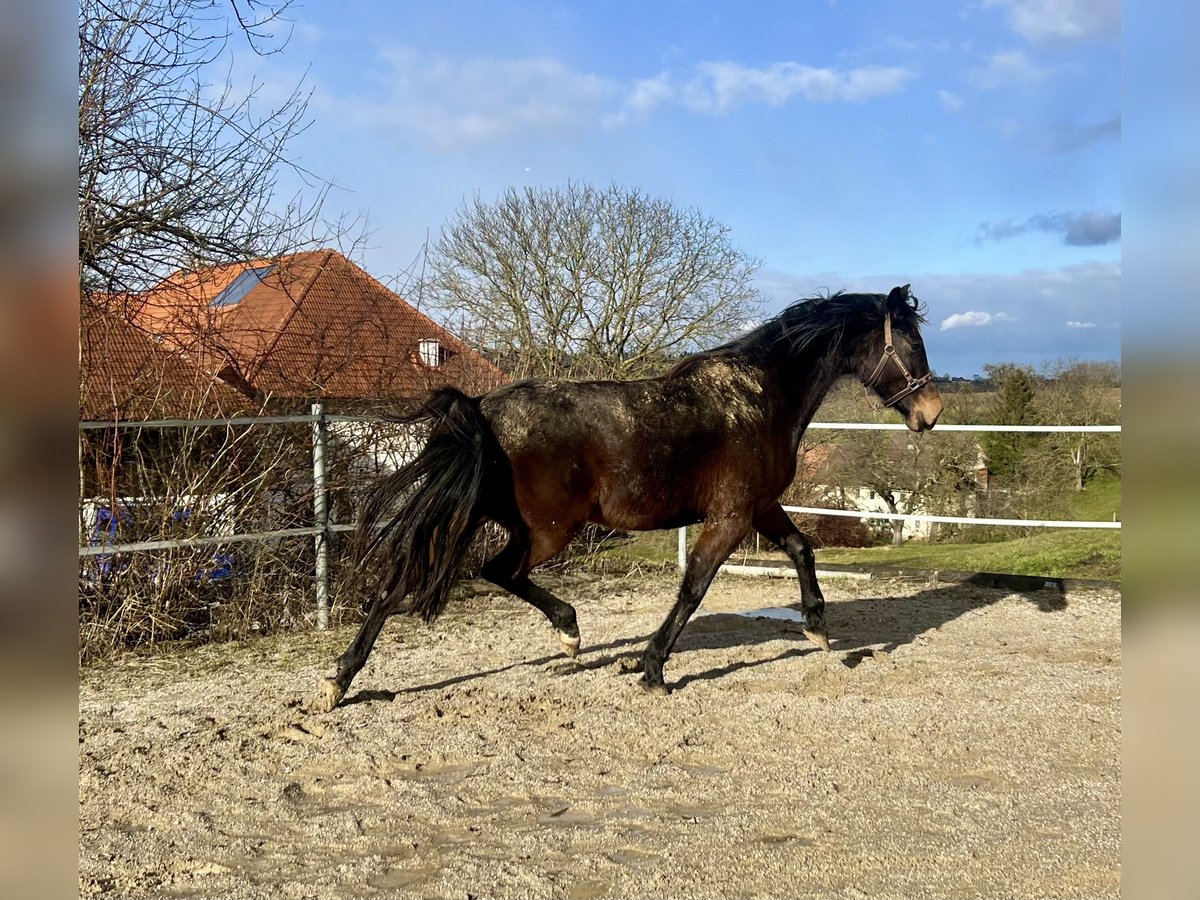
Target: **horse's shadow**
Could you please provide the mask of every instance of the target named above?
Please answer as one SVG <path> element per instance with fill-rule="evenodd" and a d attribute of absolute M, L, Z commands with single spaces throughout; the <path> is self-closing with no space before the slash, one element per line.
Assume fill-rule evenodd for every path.
<path fill-rule="evenodd" d="M 991 576 L 979 575 L 961 583 L 933 586 L 906 597 L 881 596 L 830 604 L 825 612 L 833 652 L 841 654 L 842 663 L 852 669 L 877 650 L 891 652 L 975 610 L 982 609 L 1016 594 L 1048 614 L 1067 608 L 1066 594 L 1060 587 L 1016 590 L 995 587 Z M 694 617 L 683 630 L 672 655 L 698 650 L 721 650 L 767 643 L 791 634 L 799 644 L 772 656 L 738 661 L 682 677 L 670 687 L 677 691 L 694 682 L 719 679 L 739 671 L 821 651 L 807 641 L 798 622 L 766 616 L 756 617 L 748 612 L 711 612 Z M 651 633 L 585 647 L 573 665 L 565 665 L 559 653 L 394 691 L 366 689 L 346 698 L 342 704 L 394 699 L 399 696 L 439 690 L 521 667 L 555 667 L 562 678 L 619 664 L 626 671 L 637 671 L 642 651 Z M 886 582 L 880 582 L 881 594 L 886 592 Z"/>
<path fill-rule="evenodd" d="M 394 691 L 384 689 L 362 690 L 343 699 L 339 705 L 345 706 L 363 702 L 384 701 L 390 702 L 401 696 L 440 690 L 523 667 L 538 667 L 564 664 L 564 658 L 561 652 L 533 659 L 517 661 L 504 666 L 462 674 L 441 680 Z M 588 660 L 586 655 L 645 643 L 651 635 L 647 634 L 637 637 L 623 638 L 586 648 L 583 654 L 576 662 L 575 666 L 567 669 L 568 673 L 584 668 L 599 668 L 603 666 L 594 660 Z M 608 659 L 605 665 L 625 654 L 616 654 Z"/>
<path fill-rule="evenodd" d="M 840 654 L 842 664 L 852 669 L 879 650 L 889 653 L 913 642 L 920 636 L 936 630 L 970 612 L 990 606 L 1015 594 L 1048 614 L 1067 608 L 1065 592 L 1059 587 L 1015 590 L 994 587 L 991 575 L 976 575 L 962 583 L 927 588 L 907 597 L 881 596 L 828 605 L 826 615 L 832 652 Z M 803 644 L 786 650 L 774 656 L 735 662 L 680 678 L 672 687 L 678 690 L 695 681 L 717 679 L 738 671 L 820 651 L 806 639 L 798 622 L 764 616 L 759 618 L 743 613 L 712 613 L 692 620 L 678 640 L 675 653 L 705 649 L 724 649 L 779 640 L 782 634 L 794 634 Z"/>

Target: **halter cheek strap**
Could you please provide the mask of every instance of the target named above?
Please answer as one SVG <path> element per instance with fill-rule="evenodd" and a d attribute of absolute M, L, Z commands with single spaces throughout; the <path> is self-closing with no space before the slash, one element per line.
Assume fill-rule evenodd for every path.
<path fill-rule="evenodd" d="M 890 310 L 885 313 L 884 330 L 884 345 L 883 354 L 872 373 L 862 384 L 869 405 L 875 409 L 888 408 L 920 389 L 932 380 L 933 374 L 929 372 L 918 378 L 914 377 L 895 351 L 893 343 Z M 877 382 L 889 360 L 895 364 L 907 380 L 906 387 L 884 402 L 882 407 L 876 405 L 867 390 Z"/>

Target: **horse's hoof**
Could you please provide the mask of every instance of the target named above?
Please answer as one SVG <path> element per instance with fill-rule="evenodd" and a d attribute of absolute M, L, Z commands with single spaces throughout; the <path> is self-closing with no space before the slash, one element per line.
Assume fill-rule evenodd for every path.
<path fill-rule="evenodd" d="M 663 697 L 668 696 L 670 692 L 668 687 L 664 683 L 660 682 L 650 683 L 643 678 L 640 683 L 645 692 L 653 696 L 659 696 Z"/>
<path fill-rule="evenodd" d="M 806 628 L 802 631 L 806 637 L 824 651 L 830 651 L 830 643 L 827 634 L 823 628 L 819 630 Z"/>
<path fill-rule="evenodd" d="M 323 678 L 319 684 L 317 695 L 313 704 L 314 710 L 318 712 L 331 712 L 344 697 L 345 691 L 334 678 Z"/>
<path fill-rule="evenodd" d="M 581 639 L 579 635 L 571 635 L 561 631 L 556 632 L 558 640 L 565 654 L 569 657 L 574 658 L 579 654 Z"/>

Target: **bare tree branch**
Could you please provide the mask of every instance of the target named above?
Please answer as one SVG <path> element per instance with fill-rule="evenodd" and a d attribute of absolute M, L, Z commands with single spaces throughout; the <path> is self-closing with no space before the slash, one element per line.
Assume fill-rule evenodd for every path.
<path fill-rule="evenodd" d="M 435 243 L 425 289 L 435 305 L 464 328 L 478 345 L 491 349 L 514 375 L 631 378 L 650 374 L 684 353 L 725 339 L 745 329 L 757 310 L 756 292 L 749 282 L 760 263 L 729 245 L 728 229 L 694 209 L 682 210 L 634 189 L 572 183 L 561 189 L 510 189 L 493 205 L 477 197 L 459 209 Z"/>
<path fill-rule="evenodd" d="M 235 88 L 230 67 L 230 43 L 240 32 L 257 54 L 276 53 L 286 44 L 271 33 L 289 5 L 255 0 L 191 0 L 82 0 L 79 16 L 79 262 L 82 293 L 125 293 L 145 290 L 174 269 L 270 257 L 330 240 L 331 228 L 320 213 L 330 186 L 287 159 L 287 144 L 307 127 L 308 93 L 300 85 L 270 104 L 261 97 L 263 85 L 256 83 L 241 91 Z M 312 195 L 282 196 L 282 174 L 295 175 Z"/>

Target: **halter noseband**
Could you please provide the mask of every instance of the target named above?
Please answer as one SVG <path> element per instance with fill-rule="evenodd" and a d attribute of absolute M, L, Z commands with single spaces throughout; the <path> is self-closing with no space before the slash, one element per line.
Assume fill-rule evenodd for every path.
<path fill-rule="evenodd" d="M 884 330 L 884 345 L 883 354 L 869 378 L 862 382 L 864 393 L 870 406 L 874 409 L 888 408 L 922 388 L 932 380 L 933 374 L 929 372 L 918 378 L 914 378 L 896 352 L 893 344 L 890 309 L 885 313 Z M 867 390 L 876 383 L 890 359 L 907 379 L 907 386 L 883 403 L 882 407 L 876 405 Z"/>

